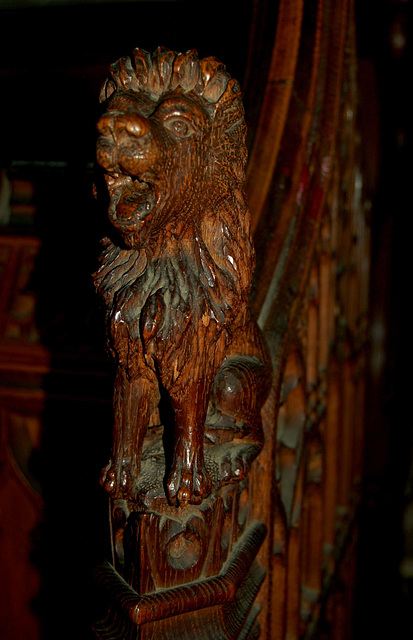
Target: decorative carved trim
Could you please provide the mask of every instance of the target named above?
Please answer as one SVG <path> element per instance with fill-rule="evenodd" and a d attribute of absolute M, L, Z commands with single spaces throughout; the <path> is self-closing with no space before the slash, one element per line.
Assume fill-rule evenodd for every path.
<path fill-rule="evenodd" d="M 174 616 L 218 606 L 226 613 L 225 627 L 230 638 L 239 638 L 239 628 L 245 620 L 245 606 L 247 601 L 251 605 L 266 572 L 252 564 L 266 534 L 265 526 L 257 522 L 251 524 L 237 544 L 222 570 L 218 575 L 191 583 L 156 591 L 152 593 L 140 595 L 122 578 L 112 565 L 107 562 L 96 570 L 97 581 L 109 597 L 114 609 L 121 611 L 123 616 L 128 616 L 134 625 L 142 625 Z M 107 623 L 105 622 L 95 626 L 95 630 L 99 637 L 104 638 L 109 637 Z M 223 607 L 228 603 L 232 603 L 231 607 Z M 114 633 L 112 627 L 110 633 Z"/>

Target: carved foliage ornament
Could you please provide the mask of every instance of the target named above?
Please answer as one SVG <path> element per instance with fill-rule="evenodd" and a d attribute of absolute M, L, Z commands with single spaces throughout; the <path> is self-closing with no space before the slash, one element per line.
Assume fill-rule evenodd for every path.
<path fill-rule="evenodd" d="M 259 331 L 250 314 L 247 303 L 255 258 L 249 230 L 250 218 L 243 191 L 247 155 L 245 143 L 246 129 L 239 85 L 216 58 L 199 59 L 195 50 L 182 54 L 159 47 L 153 55 L 139 49 L 114 64 L 99 96 L 105 112 L 98 121 L 97 159 L 104 172 L 108 198 L 108 214 L 114 232 L 106 239 L 94 283 L 107 308 L 108 344 L 117 364 L 114 398 L 114 437 L 112 458 L 104 472 L 103 483 L 112 497 L 137 505 L 159 499 L 174 505 L 197 504 L 224 484 L 244 478 L 263 443 L 260 409 L 268 390 L 271 376 L 268 357 Z"/>

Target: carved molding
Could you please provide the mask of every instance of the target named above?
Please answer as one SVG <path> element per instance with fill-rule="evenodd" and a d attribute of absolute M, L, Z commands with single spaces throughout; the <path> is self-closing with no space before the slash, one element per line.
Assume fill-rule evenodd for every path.
<path fill-rule="evenodd" d="M 252 564 L 265 536 L 265 527 L 255 521 L 245 532 L 226 562 L 223 570 L 216 575 L 165 589 L 157 589 L 148 594 L 139 595 L 116 571 L 111 564 L 105 563 L 97 571 L 97 579 L 113 604 L 108 619 L 94 628 L 100 638 L 109 638 L 116 630 L 128 624 L 126 617 L 132 622 L 132 628 L 144 625 L 175 616 L 179 616 L 179 621 L 171 623 L 166 634 L 161 637 L 175 637 L 178 624 L 180 638 L 192 637 L 190 629 L 186 630 L 186 618 L 181 616 L 196 611 L 201 617 L 205 609 L 207 624 L 200 637 L 210 633 L 214 637 L 238 638 L 243 630 L 242 638 L 252 637 L 249 630 L 257 613 L 256 609 L 250 610 L 265 573 L 257 564 Z M 146 638 L 144 627 L 141 631 Z M 215 607 L 216 611 L 211 611 L 211 607 Z M 200 621 L 199 629 L 204 625 Z M 143 527 L 140 522 L 137 527 Z M 192 621 L 189 628 L 194 626 Z"/>

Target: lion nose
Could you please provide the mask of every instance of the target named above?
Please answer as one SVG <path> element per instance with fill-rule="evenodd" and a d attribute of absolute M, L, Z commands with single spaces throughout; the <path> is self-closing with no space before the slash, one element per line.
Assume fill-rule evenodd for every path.
<path fill-rule="evenodd" d="M 103 135 L 117 135 L 125 132 L 134 137 L 140 138 L 147 134 L 149 130 L 149 124 L 148 120 L 139 114 L 127 113 L 113 113 L 109 112 L 103 115 L 102 115 L 98 122 L 97 127 L 98 132 Z"/>

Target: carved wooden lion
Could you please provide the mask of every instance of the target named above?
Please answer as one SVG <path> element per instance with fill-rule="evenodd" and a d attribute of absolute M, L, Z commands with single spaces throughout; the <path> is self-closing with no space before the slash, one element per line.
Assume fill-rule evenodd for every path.
<path fill-rule="evenodd" d="M 173 413 L 173 451 L 165 475 L 165 491 L 171 504 L 198 503 L 211 492 L 211 478 L 205 463 L 204 447 L 215 447 L 215 459 L 219 459 L 221 483 L 242 478 L 263 444 L 260 409 L 268 389 L 270 373 L 261 337 L 247 307 L 255 256 L 249 230 L 249 214 L 243 190 L 247 155 L 245 144 L 246 131 L 239 85 L 215 58 L 199 60 L 195 51 L 182 54 L 161 48 L 152 55 L 139 49 L 114 64 L 100 96 L 105 110 L 98 123 L 97 159 L 104 171 L 108 194 L 108 215 L 116 233 L 105 239 L 100 268 L 95 275 L 95 284 L 106 305 L 110 348 L 117 362 L 113 456 L 105 472 L 105 487 L 114 497 L 132 496 L 139 473 L 142 445 L 151 415 L 166 394 Z"/>

